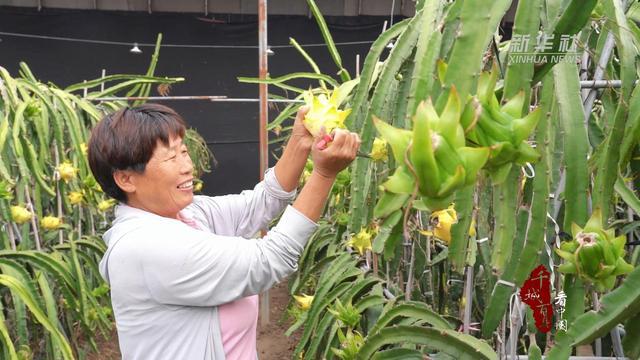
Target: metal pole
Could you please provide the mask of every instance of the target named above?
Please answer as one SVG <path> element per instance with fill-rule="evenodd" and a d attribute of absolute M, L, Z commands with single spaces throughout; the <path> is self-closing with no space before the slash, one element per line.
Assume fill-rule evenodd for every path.
<path fill-rule="evenodd" d="M 607 80 L 596 79 L 592 80 L 584 80 L 580 81 L 581 89 L 589 89 L 612 88 L 621 88 L 622 84 L 621 80 Z M 585 111 L 587 107 L 591 108 L 596 97 L 598 91 L 592 90 L 584 99 Z M 639 81 L 635 81 L 635 85 L 637 85 Z"/>
<path fill-rule="evenodd" d="M 268 167 L 268 138 L 266 129 L 268 116 L 268 85 L 262 82 L 259 86 L 259 140 L 260 180 L 263 180 L 264 173 Z M 259 79 L 266 79 L 268 72 L 268 56 L 267 51 L 268 47 L 267 38 L 267 0 L 258 0 L 258 7 L 259 47 Z M 268 290 L 261 294 L 260 301 L 261 326 L 265 326 L 269 324 L 270 319 L 269 292 Z"/>
<path fill-rule="evenodd" d="M 262 82 L 259 86 L 259 97 L 260 101 L 259 108 L 259 129 L 260 151 L 260 179 L 262 180 L 264 172 L 268 167 L 268 149 L 267 145 L 268 141 L 266 128 L 268 116 L 268 85 Z M 266 79 L 268 72 L 267 35 L 267 0 L 259 0 L 258 4 L 259 28 L 259 79 Z"/>
<path fill-rule="evenodd" d="M 466 266 L 466 278 L 464 290 L 465 305 L 463 315 L 463 334 L 469 334 L 470 331 L 471 313 L 473 301 L 472 296 L 474 276 L 474 266 Z"/>

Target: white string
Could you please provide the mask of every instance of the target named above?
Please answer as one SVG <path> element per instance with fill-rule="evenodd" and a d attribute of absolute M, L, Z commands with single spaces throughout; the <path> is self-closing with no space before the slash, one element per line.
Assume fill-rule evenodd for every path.
<path fill-rule="evenodd" d="M 507 340 L 514 339 L 517 343 L 518 334 L 511 333 L 512 331 L 519 332 L 519 330 L 522 325 L 521 309 L 520 304 L 521 306 L 520 300 L 518 296 L 518 291 L 516 291 L 510 296 L 509 303 L 509 311 L 508 322 L 510 333 L 509 339 Z M 512 319 L 513 309 L 515 305 L 516 311 L 516 327 L 514 328 L 512 323 Z M 514 353 L 514 347 L 512 343 L 508 341 L 507 345 L 509 346 L 510 353 Z"/>
<path fill-rule="evenodd" d="M 111 41 L 75 38 L 52 36 L 6 32 L 0 32 L 0 35 L 39 39 L 65 41 L 96 44 L 132 46 L 134 42 Z M 190 48 L 204 48 L 227 49 L 257 49 L 258 45 L 221 45 L 177 44 L 161 44 L 161 47 Z M 354 41 L 350 42 L 341 42 L 335 43 L 336 46 L 345 45 L 351 45 L 372 44 L 374 41 Z M 313 43 L 311 44 L 300 44 L 300 46 L 307 47 L 314 47 L 327 46 L 323 43 Z M 283 48 L 293 48 L 293 45 L 270 45 L 270 49 Z M 155 43 L 137 43 L 138 47 L 146 46 L 151 47 L 155 47 Z"/>
<path fill-rule="evenodd" d="M 515 288 L 515 283 L 506 281 L 502 279 L 500 279 L 496 282 L 499 284 L 502 284 L 507 286 Z"/>
<path fill-rule="evenodd" d="M 552 253 L 551 249 L 547 242 L 546 232 L 544 236 L 545 249 L 547 253 L 549 261 L 549 266 L 551 274 L 551 290 L 555 292 L 555 278 L 554 265 Z M 547 212 L 547 217 L 552 221 L 554 225 L 555 237 L 555 246 L 560 249 L 560 239 L 559 235 L 560 231 L 560 227 L 552 216 Z"/>
<path fill-rule="evenodd" d="M 559 239 L 560 228 L 555 219 L 547 212 L 547 217 L 553 222 L 554 226 L 555 234 L 556 234 L 555 243 L 556 247 L 560 248 L 560 237 Z"/>
<path fill-rule="evenodd" d="M 484 237 L 484 238 L 477 240 L 476 241 L 477 244 L 479 244 L 489 240 L 488 237 Z"/>
<path fill-rule="evenodd" d="M 531 163 L 527 162 L 525 166 L 521 168 L 523 173 L 525 177 L 530 178 L 534 178 L 535 176 L 535 171 Z"/>

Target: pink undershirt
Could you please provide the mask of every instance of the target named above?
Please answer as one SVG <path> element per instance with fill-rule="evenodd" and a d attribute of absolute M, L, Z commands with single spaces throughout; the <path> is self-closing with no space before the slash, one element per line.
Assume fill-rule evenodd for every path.
<path fill-rule="evenodd" d="M 225 354 L 227 360 L 252 360 L 256 359 L 256 333 L 258 313 L 258 295 L 254 295 L 243 298 L 218 306 L 219 321 L 223 347 Z M 186 217 L 182 214 L 178 214 L 178 219 L 195 229 L 202 230 L 194 220 Z"/>

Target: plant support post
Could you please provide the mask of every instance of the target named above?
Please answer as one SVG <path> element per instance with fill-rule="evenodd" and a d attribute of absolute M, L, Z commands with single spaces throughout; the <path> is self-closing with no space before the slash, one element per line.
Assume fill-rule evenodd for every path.
<path fill-rule="evenodd" d="M 259 83 L 259 144 L 260 172 L 259 177 L 262 182 L 264 173 L 268 167 L 268 138 L 267 134 L 268 106 L 268 88 L 266 83 Z M 259 79 L 266 79 L 268 74 L 267 33 L 267 0 L 258 0 L 258 7 L 259 47 Z M 267 289 L 260 298 L 260 303 L 261 325 L 266 326 L 269 322 L 269 292 Z"/>

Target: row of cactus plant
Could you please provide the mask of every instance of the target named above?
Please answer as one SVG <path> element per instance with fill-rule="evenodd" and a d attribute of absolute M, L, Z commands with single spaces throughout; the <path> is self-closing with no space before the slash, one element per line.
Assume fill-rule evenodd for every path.
<path fill-rule="evenodd" d="M 113 75 L 64 87 L 39 82 L 25 63 L 20 63 L 20 75 L 14 77 L 0 66 L 0 227 L 0 307 L 0 357 L 4 359 L 66 359 L 83 358 L 89 350 L 98 351 L 95 340 L 100 333 L 109 335 L 113 320 L 108 294 L 109 290 L 99 275 L 98 263 L 106 248 L 100 237 L 113 216 L 111 210 L 115 202 L 104 195 L 88 168 L 86 145 L 91 128 L 106 114 L 127 105 L 126 101 L 99 102 L 91 99 L 112 96 L 148 96 L 152 86 L 176 83 L 184 79 L 153 76 L 160 46 L 160 36 L 147 75 Z M 186 139 L 199 175 L 210 168 L 210 153 L 202 139 L 193 129 L 188 129 Z"/>
<path fill-rule="evenodd" d="M 509 41 L 500 42 L 495 30 L 512 1 L 487 2 L 426 0 L 417 2 L 415 16 L 398 22 L 374 41 L 360 74 L 352 80 L 338 60 L 342 86 L 356 82 L 338 105 L 348 111 L 344 126 L 361 134 L 363 154 L 350 168 L 348 185 L 337 184 L 321 229 L 305 251 L 297 276 L 291 281 L 291 295 L 306 293 L 301 306 L 291 308 L 297 320 L 291 330 L 305 328 L 295 353 L 306 358 L 367 358 L 377 351 L 376 358 L 416 358 L 437 352 L 455 357 L 490 358 L 505 354 L 505 336 L 529 339 L 510 349 L 512 355 L 541 352 L 538 344 L 558 344 L 550 355 L 564 357 L 576 346 L 594 341 L 638 313 L 638 299 L 630 285 L 636 273 L 640 246 L 628 250 L 627 239 L 637 237 L 638 196 L 636 191 L 638 160 L 628 154 L 638 154 L 639 108 L 634 106 L 638 91 L 630 92 L 637 75 L 635 68 L 640 31 L 626 13 L 630 5 L 617 0 L 587 1 L 537 0 L 517 3 L 514 34 L 531 38 L 525 52 L 538 53 L 546 60 L 540 64 L 510 61 Z M 528 327 L 502 326 L 510 299 L 537 264 L 544 264 L 552 273 L 555 292 L 566 292 L 568 331 L 553 329 L 550 334 L 537 333 L 532 317 Z M 552 58 L 536 48 L 534 40 L 542 34 L 553 34 L 550 52 L 561 53 L 560 37 L 576 35 L 580 45 L 583 73 L 623 80 L 622 92 L 606 89 L 602 103 L 584 113 L 577 64 Z M 418 307 L 447 318 L 448 330 L 420 318 Z M 608 32 L 614 33 L 618 59 L 602 59 Z M 637 346 L 626 336 L 622 342 L 626 356 L 638 356 Z M 405 318 L 388 323 L 381 318 L 408 306 Z M 366 283 L 354 297 L 339 297 L 354 285 Z M 277 120 L 278 125 L 294 112 L 298 105 L 290 105 Z M 314 13 L 326 40 L 331 41 L 319 11 Z M 300 98 L 327 90 L 323 84 Z M 637 328 L 628 320 L 628 334 L 638 334 Z M 572 241 L 560 242 L 562 234 L 570 234 Z M 459 354 L 446 347 L 454 342 Z M 456 327 L 477 337 L 453 331 Z M 308 81 L 316 81 L 318 67 Z M 622 152 L 613 143 L 623 143 Z M 313 120 L 317 128 L 322 119 Z M 590 169 L 596 171 L 592 182 Z"/>

